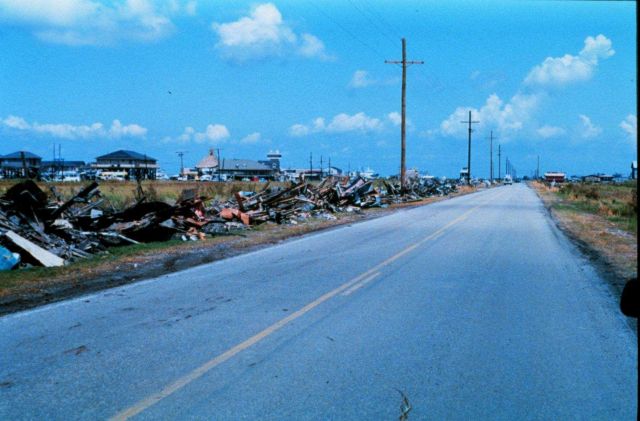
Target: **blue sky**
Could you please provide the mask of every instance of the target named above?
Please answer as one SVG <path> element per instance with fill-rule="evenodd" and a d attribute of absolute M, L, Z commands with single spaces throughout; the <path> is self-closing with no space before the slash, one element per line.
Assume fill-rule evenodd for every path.
<path fill-rule="evenodd" d="M 471 109 L 478 124 L 473 127 L 472 175 L 489 176 L 489 131 L 521 175 L 530 175 L 540 154 L 541 170 L 561 170 L 571 174 L 629 172 L 629 163 L 637 157 L 635 2 L 460 1 L 450 2 L 348 0 L 344 1 L 297 0 L 271 2 L 167 0 L 100 1 L 96 0 L 0 0 L 0 154 L 26 148 L 50 160 L 54 143 L 61 145 L 64 159 L 93 160 L 96 156 L 118 149 L 131 149 L 154 156 L 168 173 L 176 173 L 180 163 L 176 151 L 185 151 L 185 165 L 193 166 L 210 148 L 220 148 L 223 158 L 263 159 L 269 150 L 280 149 L 285 167 L 307 167 L 311 151 L 317 168 L 320 158 L 346 170 L 369 166 L 384 175 L 398 173 L 400 149 L 400 67 L 383 61 L 401 59 L 401 36 L 407 39 L 408 58 L 426 62 L 408 69 L 407 110 L 407 166 L 436 175 L 455 176 L 466 163 L 467 128 L 461 123 Z"/>

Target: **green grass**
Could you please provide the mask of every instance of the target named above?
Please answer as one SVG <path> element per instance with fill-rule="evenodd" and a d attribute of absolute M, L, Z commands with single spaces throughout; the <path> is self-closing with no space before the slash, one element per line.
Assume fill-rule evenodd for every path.
<path fill-rule="evenodd" d="M 637 184 L 634 180 L 621 184 L 608 184 L 568 183 L 564 185 L 556 192 L 561 200 L 553 204 L 553 208 L 562 211 L 570 211 L 595 214 L 602 216 L 614 224 L 620 229 L 633 234 L 637 233 Z"/>

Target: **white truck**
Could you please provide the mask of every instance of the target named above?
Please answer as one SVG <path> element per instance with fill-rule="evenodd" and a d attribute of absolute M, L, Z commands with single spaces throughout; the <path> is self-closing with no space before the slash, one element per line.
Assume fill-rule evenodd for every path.
<path fill-rule="evenodd" d="M 506 185 L 512 185 L 513 181 L 511 176 L 507 174 L 504 178 L 503 180 L 503 184 Z"/>

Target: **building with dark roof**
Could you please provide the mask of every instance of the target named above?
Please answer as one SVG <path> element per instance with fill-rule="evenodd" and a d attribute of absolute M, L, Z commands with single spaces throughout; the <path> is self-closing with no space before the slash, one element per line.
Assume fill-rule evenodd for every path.
<path fill-rule="evenodd" d="M 6 155 L 0 156 L 0 173 L 3 178 L 35 178 L 39 177 L 41 162 L 41 157 L 30 152 L 26 151 L 18 151 Z"/>
<path fill-rule="evenodd" d="M 125 150 L 119 150 L 108 154 L 97 157 L 96 162 L 91 164 L 92 169 L 101 171 L 103 173 L 108 172 L 125 173 L 125 179 L 150 179 L 155 180 L 158 167 L 156 159 L 144 154 L 133 151 Z"/>
<path fill-rule="evenodd" d="M 229 179 L 240 180 L 246 178 L 252 179 L 256 178 L 275 179 L 278 173 L 278 169 L 270 161 L 257 161 L 242 159 L 222 159 L 222 162 L 219 166 L 218 170 L 221 175 Z"/>

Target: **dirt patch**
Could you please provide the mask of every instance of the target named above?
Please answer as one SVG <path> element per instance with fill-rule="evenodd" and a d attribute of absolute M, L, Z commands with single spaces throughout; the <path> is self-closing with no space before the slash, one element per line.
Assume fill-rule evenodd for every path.
<path fill-rule="evenodd" d="M 559 228 L 573 241 L 596 268 L 602 277 L 609 282 L 615 295 L 619 296 L 626 282 L 629 278 L 637 276 L 637 234 L 622 228 L 599 213 L 597 207 L 593 209 L 575 204 L 563 197 L 557 188 L 550 188 L 541 183 L 530 183 L 536 191 Z"/>
<path fill-rule="evenodd" d="M 475 188 L 461 187 L 457 193 L 442 197 L 432 197 L 417 202 L 405 203 L 387 208 L 372 208 L 365 211 L 337 215 L 337 220 L 312 219 L 298 225 L 286 225 L 264 224 L 256 228 L 226 236 L 218 236 L 195 242 L 154 243 L 147 245 L 116 249 L 111 254 L 98 256 L 59 268 L 39 268 L 28 270 L 6 272 L 0 276 L 0 315 L 18 311 L 53 302 L 121 285 L 152 278 L 256 250 L 310 233 L 384 216 L 400 210 L 424 205 L 474 192 Z"/>

